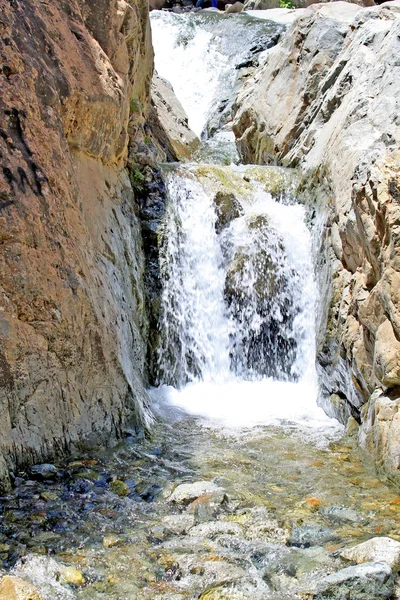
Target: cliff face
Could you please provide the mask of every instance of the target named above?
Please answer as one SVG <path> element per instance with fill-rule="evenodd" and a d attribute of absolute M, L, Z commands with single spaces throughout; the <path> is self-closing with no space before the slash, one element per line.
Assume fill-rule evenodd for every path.
<path fill-rule="evenodd" d="M 143 306 L 143 254 L 133 191 L 125 164 L 145 158 L 143 126 L 149 98 L 153 62 L 146 0 L 55 0 L 51 2 L 31 0 L 0 0 L 0 398 L 0 480 L 7 481 L 7 469 L 46 458 L 70 444 L 92 439 L 99 442 L 118 432 L 127 422 L 148 420 L 143 382 L 146 327 Z"/>
<path fill-rule="evenodd" d="M 399 181 L 400 159 L 400 2 L 390 2 L 379 7 L 360 9 L 352 4 L 338 3 L 313 6 L 293 24 L 282 44 L 271 50 L 267 62 L 247 83 L 237 101 L 234 128 L 240 150 L 246 162 L 279 162 L 288 166 L 301 165 L 303 172 L 303 187 L 329 212 L 320 265 L 329 270 L 332 283 L 326 306 L 318 357 L 324 385 L 331 399 L 330 409 L 345 422 L 351 415 L 362 423 L 358 439 L 392 478 L 400 479 L 400 414 L 398 410 L 400 402 L 400 268 L 399 213 L 400 191 Z"/>

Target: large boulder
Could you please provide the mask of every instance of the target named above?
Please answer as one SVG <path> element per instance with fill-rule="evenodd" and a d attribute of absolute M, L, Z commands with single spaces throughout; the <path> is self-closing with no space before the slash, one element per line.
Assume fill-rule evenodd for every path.
<path fill-rule="evenodd" d="M 154 142 L 161 152 L 161 160 L 179 161 L 188 159 L 201 142 L 188 126 L 188 118 L 181 104 L 175 95 L 172 85 L 166 80 L 155 73 L 153 77 L 151 89 L 151 108 L 148 123 Z"/>
<path fill-rule="evenodd" d="M 347 568 L 328 576 L 318 583 L 315 594 L 313 596 L 313 600 L 344 600 L 348 599 L 355 600 L 372 600 L 387 599 L 392 596 L 394 589 L 394 582 L 392 573 L 390 568 L 386 563 L 380 562 L 369 562 L 361 565 Z"/>

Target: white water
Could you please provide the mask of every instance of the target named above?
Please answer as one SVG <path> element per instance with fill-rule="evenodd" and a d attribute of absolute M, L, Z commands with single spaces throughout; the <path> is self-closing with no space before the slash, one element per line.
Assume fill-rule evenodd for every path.
<path fill-rule="evenodd" d="M 206 191 L 190 172 L 178 170 L 168 175 L 169 202 L 164 231 L 163 277 L 164 281 L 161 345 L 159 351 L 159 388 L 150 391 L 154 402 L 179 407 L 190 413 L 202 416 L 209 422 L 236 428 L 267 424 L 295 423 L 302 428 L 320 431 L 323 436 L 342 429 L 317 406 L 318 383 L 315 368 L 315 311 L 317 295 L 312 266 L 310 234 L 306 226 L 304 207 L 277 202 L 255 185 L 251 203 L 240 198 L 244 213 L 217 235 L 215 228 L 216 216 L 212 193 Z M 162 76 L 170 80 L 188 115 L 193 128 L 199 134 L 204 127 L 216 94 L 231 93 L 232 86 L 231 46 L 218 36 L 218 20 L 169 14 L 153 14 L 152 22 L 157 68 Z M 265 293 L 264 276 L 270 282 L 266 261 L 271 261 L 278 291 L 274 298 Z M 235 291 L 230 301 L 225 292 L 230 271 L 234 273 L 229 280 Z M 236 273 L 232 270 L 232 264 L 242 264 Z M 242 39 L 242 56 L 246 50 Z"/>

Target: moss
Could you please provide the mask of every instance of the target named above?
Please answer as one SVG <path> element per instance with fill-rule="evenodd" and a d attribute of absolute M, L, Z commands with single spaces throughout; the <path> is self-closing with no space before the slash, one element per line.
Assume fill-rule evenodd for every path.
<path fill-rule="evenodd" d="M 137 99 L 131 99 L 130 102 L 130 113 L 138 113 L 142 112 L 142 107 L 141 102 Z"/>
<path fill-rule="evenodd" d="M 120 497 L 124 497 L 128 495 L 130 492 L 129 488 L 126 483 L 121 480 L 118 480 L 118 479 L 111 482 L 109 488 L 110 486 L 111 491 Z"/>

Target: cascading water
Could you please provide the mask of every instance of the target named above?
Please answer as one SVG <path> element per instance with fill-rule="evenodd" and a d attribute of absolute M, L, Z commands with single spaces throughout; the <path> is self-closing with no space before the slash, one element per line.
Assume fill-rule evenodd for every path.
<path fill-rule="evenodd" d="M 157 388 L 151 392 L 155 403 L 165 401 L 182 407 L 187 411 L 234 426 L 274 423 L 288 421 L 325 427 L 330 421 L 316 404 L 317 384 L 315 369 L 315 314 L 316 288 L 313 277 L 310 234 L 305 223 L 305 210 L 284 192 L 273 196 L 268 191 L 278 169 L 264 167 L 263 182 L 253 180 L 248 167 L 197 166 L 193 163 L 167 170 L 168 201 L 163 226 L 163 245 L 161 251 L 161 266 L 163 285 L 158 356 Z M 244 62 L 255 49 L 259 52 L 268 47 L 281 31 L 280 25 L 243 16 L 231 18 L 214 13 L 180 15 L 152 12 L 152 21 L 156 67 L 161 76 L 170 80 L 189 117 L 189 122 L 197 133 L 214 140 L 223 132 L 226 146 L 233 135 L 230 129 L 230 111 L 240 70 L 234 67 Z M 226 164 L 226 152 L 216 144 L 210 163 Z"/>

